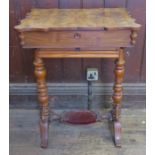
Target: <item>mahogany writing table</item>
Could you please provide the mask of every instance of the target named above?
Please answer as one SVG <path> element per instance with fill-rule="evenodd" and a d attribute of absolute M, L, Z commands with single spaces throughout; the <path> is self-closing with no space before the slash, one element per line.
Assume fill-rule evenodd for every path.
<path fill-rule="evenodd" d="M 38 98 L 41 106 L 40 115 L 40 125 L 41 143 L 41 147 L 46 148 L 48 144 L 48 132 L 49 120 L 48 97 L 47 89 L 45 80 L 46 72 L 43 61 L 43 58 L 111 58 L 115 59 L 115 67 L 114 71 L 115 77 L 115 81 L 113 89 L 114 92 L 112 96 L 113 100 L 113 108 L 111 112 L 114 135 L 114 141 L 116 146 L 120 146 L 120 138 L 121 130 L 120 117 L 122 94 L 122 82 L 124 74 L 124 62 L 125 64 L 124 55 L 124 49 L 127 47 L 132 47 L 135 43 L 135 42 L 140 25 L 136 23 L 134 19 L 130 16 L 126 9 L 122 8 L 101 8 L 97 9 L 32 9 L 30 13 L 28 13 L 25 19 L 23 19 L 19 25 L 14 28 L 20 32 L 21 44 L 23 48 L 35 48 L 35 58 L 34 62 L 35 70 L 35 75 L 37 79 L 38 93 Z"/>

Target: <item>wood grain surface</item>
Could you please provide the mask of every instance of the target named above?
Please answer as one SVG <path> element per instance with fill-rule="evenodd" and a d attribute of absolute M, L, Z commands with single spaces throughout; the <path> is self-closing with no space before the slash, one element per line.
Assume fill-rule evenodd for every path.
<path fill-rule="evenodd" d="M 75 31 L 71 31 L 67 30 L 69 31 L 52 31 L 48 32 L 38 31 L 32 31 L 24 32 L 20 35 L 22 47 L 27 48 L 45 48 L 64 49 L 69 49 L 90 50 L 103 50 L 103 48 L 107 48 L 111 47 L 111 48 L 115 47 L 119 48 L 120 47 L 129 47 L 131 46 L 130 42 L 131 42 L 130 38 L 131 32 L 130 30 L 120 30 L 100 31 Z"/>
<path fill-rule="evenodd" d="M 21 31 L 45 30 L 46 31 L 50 29 L 54 30 L 59 29 L 69 29 L 67 30 L 76 29 L 102 29 L 107 28 L 105 29 L 110 29 L 119 28 L 117 29 L 130 28 L 137 29 L 141 26 L 140 25 L 136 23 L 134 18 L 131 18 L 127 11 L 123 8 L 111 8 L 113 9 L 107 8 L 101 8 L 97 9 L 34 9 L 29 13 L 27 14 L 26 18 L 22 20 L 20 25 L 14 27 L 18 30 Z"/>

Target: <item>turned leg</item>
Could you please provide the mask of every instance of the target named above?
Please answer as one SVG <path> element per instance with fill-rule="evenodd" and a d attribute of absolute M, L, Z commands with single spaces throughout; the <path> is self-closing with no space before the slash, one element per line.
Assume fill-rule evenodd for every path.
<path fill-rule="evenodd" d="M 48 135 L 49 121 L 49 117 L 48 100 L 48 96 L 46 84 L 45 80 L 46 72 L 43 62 L 43 60 L 37 55 L 37 51 L 36 50 L 34 63 L 35 69 L 35 75 L 37 79 L 38 96 L 38 99 L 40 103 L 40 130 L 41 142 L 41 146 L 42 148 L 46 148 L 48 145 Z"/>
<path fill-rule="evenodd" d="M 113 89 L 114 91 L 113 95 L 112 99 L 113 97 L 113 101 L 112 118 L 113 134 L 114 142 L 117 147 L 120 147 L 121 146 L 120 142 L 121 136 L 121 128 L 120 117 L 121 109 L 122 93 L 122 83 L 124 75 L 124 70 L 125 72 L 124 66 L 125 62 L 124 57 L 124 50 L 122 47 L 119 52 L 119 57 L 116 61 L 115 64 L 115 68 L 114 72 L 115 76 L 115 81 Z"/>

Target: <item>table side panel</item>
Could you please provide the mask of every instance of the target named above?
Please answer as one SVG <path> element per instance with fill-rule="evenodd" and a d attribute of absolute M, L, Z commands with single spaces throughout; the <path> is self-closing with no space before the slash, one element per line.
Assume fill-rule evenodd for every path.
<path fill-rule="evenodd" d="M 130 41 L 131 31 L 129 30 L 113 30 L 111 31 L 48 31 L 50 32 L 39 31 L 23 32 L 21 37 L 22 41 L 22 46 L 25 48 L 57 48 L 62 49 L 67 48 L 76 49 L 74 48 L 86 49 L 90 49 L 99 50 L 106 47 L 126 47 L 130 46 L 131 39 Z"/>

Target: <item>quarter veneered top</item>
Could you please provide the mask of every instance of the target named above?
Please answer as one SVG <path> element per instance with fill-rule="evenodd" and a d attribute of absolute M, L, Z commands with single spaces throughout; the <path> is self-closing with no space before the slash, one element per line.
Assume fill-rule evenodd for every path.
<path fill-rule="evenodd" d="M 122 8 L 101 8 L 97 9 L 32 9 L 30 13 L 28 13 L 25 19 L 21 20 L 21 22 L 19 25 L 15 26 L 15 29 L 22 31 L 43 30 L 51 30 L 49 29 L 56 30 L 68 30 L 72 29 L 76 30 L 89 29 L 95 29 L 93 30 L 100 29 L 121 29 L 128 28 L 137 29 L 141 26 L 140 25 L 136 23 L 134 18 L 131 17 L 126 9 Z"/>

